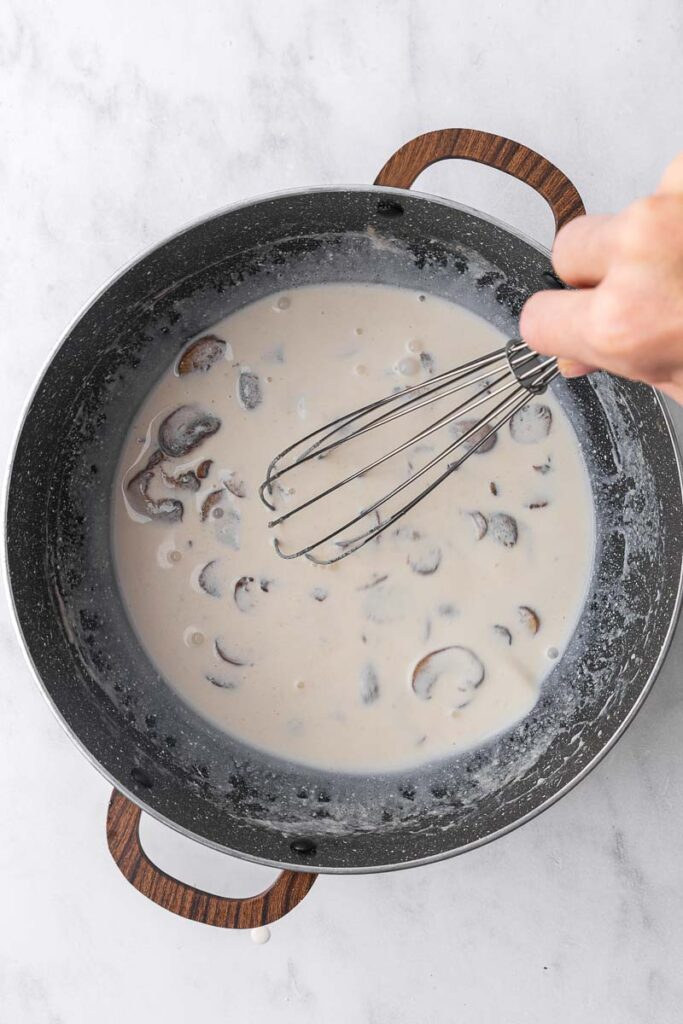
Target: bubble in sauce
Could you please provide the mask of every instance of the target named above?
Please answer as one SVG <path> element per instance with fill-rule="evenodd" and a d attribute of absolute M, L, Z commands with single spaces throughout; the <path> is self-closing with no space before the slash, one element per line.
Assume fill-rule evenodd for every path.
<path fill-rule="evenodd" d="M 406 344 L 406 350 L 411 353 L 421 353 L 423 346 L 421 341 L 416 339 L 410 339 Z"/>
<path fill-rule="evenodd" d="M 205 635 L 194 627 L 189 627 L 185 630 L 184 637 L 186 645 L 190 647 L 199 647 L 205 642 Z"/>
<path fill-rule="evenodd" d="M 168 558 L 169 562 L 174 563 L 178 563 L 182 559 L 182 555 L 180 551 L 176 549 L 174 549 L 168 552 Z"/>
<path fill-rule="evenodd" d="M 353 373 L 358 376 L 365 376 L 368 372 L 368 367 L 364 364 L 360 363 L 353 366 Z"/>
<path fill-rule="evenodd" d="M 258 945 L 266 944 L 270 940 L 271 936 L 270 929 L 266 926 L 262 926 L 251 929 L 250 935 L 252 942 Z"/>
<path fill-rule="evenodd" d="M 275 307 L 277 310 L 282 311 L 289 309 L 291 305 L 291 299 L 286 296 L 282 296 L 276 301 Z"/>
<path fill-rule="evenodd" d="M 398 361 L 395 367 L 396 372 L 403 376 L 413 376 L 418 372 L 420 364 L 416 359 L 409 357 L 404 357 Z"/>

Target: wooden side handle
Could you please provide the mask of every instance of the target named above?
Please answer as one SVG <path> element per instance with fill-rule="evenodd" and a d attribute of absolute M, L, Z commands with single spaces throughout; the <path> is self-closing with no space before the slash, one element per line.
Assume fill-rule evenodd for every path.
<path fill-rule="evenodd" d="M 240 899 L 213 895 L 178 881 L 161 870 L 149 859 L 141 845 L 139 833 L 141 809 L 115 789 L 110 801 L 107 818 L 107 842 L 113 858 L 123 875 L 138 891 L 161 907 L 187 919 L 223 928 L 240 929 L 253 928 L 272 923 L 291 911 L 309 892 L 317 876 L 315 873 L 283 871 L 269 888 L 256 896 Z"/>
<path fill-rule="evenodd" d="M 585 213 L 585 207 L 578 192 L 570 180 L 554 165 L 541 155 L 521 144 L 497 135 L 470 129 L 448 129 L 424 133 L 402 146 L 385 164 L 374 184 L 409 189 L 422 171 L 434 163 L 446 159 L 465 159 L 498 169 L 531 186 L 545 199 L 552 211 L 555 221 L 556 231 L 575 217 Z"/>

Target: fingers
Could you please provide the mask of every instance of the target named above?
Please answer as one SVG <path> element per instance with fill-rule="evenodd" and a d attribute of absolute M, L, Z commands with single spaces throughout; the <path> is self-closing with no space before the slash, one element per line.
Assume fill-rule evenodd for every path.
<path fill-rule="evenodd" d="M 660 194 L 683 194 L 683 151 L 666 167 L 657 191 Z"/>
<path fill-rule="evenodd" d="M 594 365 L 589 340 L 589 320 L 593 295 L 592 291 L 561 292 L 538 292 L 531 296 L 523 308 L 520 319 L 520 334 L 525 343 L 532 349 L 544 355 L 553 355 L 588 366 Z"/>
<path fill-rule="evenodd" d="M 558 367 L 563 377 L 568 378 L 574 378 L 588 374 L 594 371 L 596 367 L 591 366 L 568 359 L 558 359 Z"/>
<path fill-rule="evenodd" d="M 554 244 L 552 257 L 555 270 L 566 283 L 575 287 L 584 287 L 596 285 L 605 275 L 614 249 L 614 217 L 606 215 L 601 216 L 584 216 L 576 218 L 559 231 Z"/>

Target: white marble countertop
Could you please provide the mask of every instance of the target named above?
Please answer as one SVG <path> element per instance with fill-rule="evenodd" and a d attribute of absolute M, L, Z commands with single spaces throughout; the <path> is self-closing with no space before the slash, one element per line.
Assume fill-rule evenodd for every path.
<path fill-rule="evenodd" d="M 3 462 L 31 383 L 64 327 L 96 288 L 134 254 L 192 219 L 249 195 L 307 184 L 370 181 L 392 151 L 412 136 L 431 128 L 472 126 L 508 135 L 542 151 L 571 176 L 592 211 L 612 210 L 655 185 L 661 168 L 681 145 L 682 26 L 679 0 L 553 3 L 378 0 L 260 2 L 165 0 L 5 0 L 0 9 L 0 232 L 0 301 L 4 374 L 0 429 Z M 542 1024 L 668 1024 L 682 1018 L 683 887 L 683 636 L 680 632 L 653 694 L 622 743 L 590 777 L 558 805 L 519 831 L 475 853 L 434 866 L 390 875 L 321 878 L 302 906 L 273 928 L 270 944 L 256 947 L 246 933 L 224 932 L 177 919 L 145 901 L 120 878 L 107 853 L 103 825 L 110 788 L 68 740 L 41 697 L 18 648 L 3 593 L 0 615 L 0 1024 L 113 1024 L 121 1019 L 179 1024 L 185 1020 L 345 1024 Z M 419 187 L 472 203 L 548 241 L 552 222 L 539 197 L 492 171 L 449 163 L 428 170 Z M 143 832 L 152 855 L 187 880 L 226 894 L 244 895 L 263 887 L 275 872 L 230 860 L 147 822 Z"/>

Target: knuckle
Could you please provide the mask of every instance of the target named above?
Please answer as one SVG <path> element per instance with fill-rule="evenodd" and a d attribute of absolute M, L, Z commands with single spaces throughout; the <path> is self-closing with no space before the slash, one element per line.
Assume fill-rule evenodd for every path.
<path fill-rule="evenodd" d="M 607 354 L 626 353 L 634 346 L 634 312 L 633 305 L 629 298 L 619 290 L 604 286 L 596 290 L 590 318 L 589 330 L 591 343 L 596 351 Z"/>
<path fill-rule="evenodd" d="M 592 347 L 607 367 L 615 372 L 644 379 L 652 360 L 652 350 L 647 298 L 643 293 L 633 276 L 624 276 L 596 289 L 591 321 Z"/>
<path fill-rule="evenodd" d="M 626 256 L 638 255 L 668 236 L 669 205 L 665 196 L 652 195 L 638 200 L 630 205 L 618 217 L 617 243 L 620 250 Z"/>

